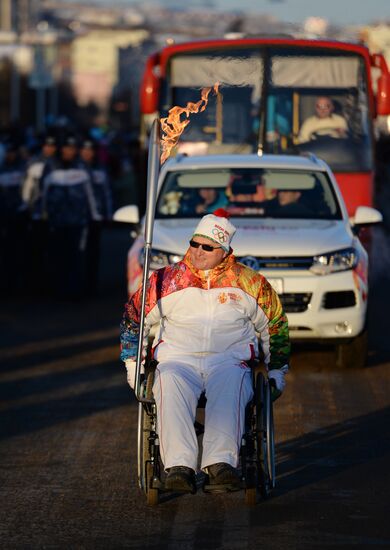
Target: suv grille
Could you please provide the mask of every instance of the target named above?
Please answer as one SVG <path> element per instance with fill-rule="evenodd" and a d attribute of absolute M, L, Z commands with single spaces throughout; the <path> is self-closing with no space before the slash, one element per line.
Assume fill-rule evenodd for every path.
<path fill-rule="evenodd" d="M 302 312 L 306 311 L 310 302 L 313 293 L 284 293 L 279 296 L 283 306 L 285 313 L 295 313 Z"/>
<path fill-rule="evenodd" d="M 238 257 L 237 260 L 247 266 L 255 270 L 260 271 L 264 269 L 292 269 L 307 270 L 311 268 L 314 259 L 311 256 L 307 257 L 265 257 L 245 256 L 243 257 Z"/>

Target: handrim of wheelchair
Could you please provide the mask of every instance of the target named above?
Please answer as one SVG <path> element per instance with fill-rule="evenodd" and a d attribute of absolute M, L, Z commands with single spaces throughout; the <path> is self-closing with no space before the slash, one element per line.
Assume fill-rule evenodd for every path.
<path fill-rule="evenodd" d="M 275 456 L 272 390 L 268 378 L 257 367 L 252 369 L 253 389 L 253 397 L 246 407 L 245 429 L 241 441 L 238 470 L 241 480 L 241 488 L 244 492 L 246 504 L 253 505 L 262 500 L 270 497 L 275 486 Z M 155 505 L 169 498 L 169 495 L 176 494 L 165 488 L 165 480 L 166 474 L 160 457 L 159 442 L 157 431 L 157 414 L 152 392 L 154 373 L 154 368 L 147 368 L 145 378 L 142 382 L 143 395 L 145 400 L 139 402 L 138 409 L 137 456 L 138 468 L 138 485 L 145 495 L 147 504 Z M 237 491 L 237 487 L 222 485 L 209 484 L 207 474 L 200 472 L 196 474 L 197 489 L 209 494 L 218 494 Z M 195 429 L 199 439 L 203 432 L 203 423 L 197 419 L 195 423 Z M 205 402 L 204 395 L 198 404 L 197 414 L 201 414 Z"/>

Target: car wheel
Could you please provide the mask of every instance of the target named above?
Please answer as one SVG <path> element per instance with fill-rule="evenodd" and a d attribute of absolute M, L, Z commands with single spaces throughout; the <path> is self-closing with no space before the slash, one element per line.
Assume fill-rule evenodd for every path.
<path fill-rule="evenodd" d="M 368 331 L 364 330 L 361 334 L 352 340 L 346 343 L 338 344 L 336 347 L 336 366 L 340 368 L 364 368 L 366 364 L 368 349 Z"/>

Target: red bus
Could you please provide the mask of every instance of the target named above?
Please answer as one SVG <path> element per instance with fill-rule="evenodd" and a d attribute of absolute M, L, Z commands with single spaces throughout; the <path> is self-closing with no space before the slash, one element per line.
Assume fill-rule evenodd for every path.
<path fill-rule="evenodd" d="M 374 146 L 373 123 L 376 115 L 390 115 L 390 75 L 384 57 L 380 54 L 371 54 L 364 45 L 337 41 L 284 38 L 245 38 L 199 41 L 170 45 L 148 58 L 140 90 L 141 116 L 141 144 L 145 145 L 150 125 L 156 116 L 165 117 L 172 106 L 181 106 L 200 100 L 200 88 L 212 86 L 218 82 L 220 94 L 211 95 L 205 112 L 191 116 L 191 120 L 180 139 L 177 150 L 190 154 L 235 153 L 239 154 L 248 152 L 293 154 L 311 152 L 327 161 L 335 173 L 351 216 L 358 205 L 372 206 L 374 194 Z M 330 98 L 334 116 L 345 118 L 347 129 L 342 137 L 323 132 L 306 142 L 299 136 L 303 121 L 314 114 L 317 98 Z"/>

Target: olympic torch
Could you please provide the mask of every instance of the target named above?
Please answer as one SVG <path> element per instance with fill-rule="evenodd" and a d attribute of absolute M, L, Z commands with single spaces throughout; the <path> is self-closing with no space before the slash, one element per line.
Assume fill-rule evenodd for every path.
<path fill-rule="evenodd" d="M 139 329 L 139 337 L 136 362 L 135 385 L 135 395 L 139 401 L 147 402 L 150 401 L 141 395 L 141 382 L 140 378 L 143 349 L 145 314 L 146 296 L 148 279 L 149 275 L 150 259 L 152 243 L 158 181 L 160 164 L 160 124 L 159 119 L 155 119 L 152 126 L 149 141 L 148 157 L 147 180 L 147 192 L 146 209 L 144 231 L 144 259 L 142 281 L 142 288 L 141 313 Z"/>

